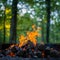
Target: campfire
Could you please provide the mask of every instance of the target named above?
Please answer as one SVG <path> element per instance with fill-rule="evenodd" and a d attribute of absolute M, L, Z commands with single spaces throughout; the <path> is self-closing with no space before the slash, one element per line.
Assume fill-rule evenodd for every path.
<path fill-rule="evenodd" d="M 0 56 L 1 58 L 7 56 L 15 57 L 19 56 L 17 57 L 30 58 L 39 58 L 50 57 L 48 56 L 53 57 L 60 57 L 60 52 L 53 48 L 52 48 L 45 46 L 44 42 L 42 41 L 39 43 L 38 43 L 36 38 L 38 37 L 42 37 L 41 36 L 38 32 L 42 29 L 40 27 L 36 27 L 36 25 L 33 25 L 32 27 L 32 31 L 28 31 L 26 34 L 26 36 L 22 35 L 20 35 L 19 39 L 19 43 L 18 44 L 14 44 L 10 45 L 10 47 L 3 50 L 0 50 Z"/>

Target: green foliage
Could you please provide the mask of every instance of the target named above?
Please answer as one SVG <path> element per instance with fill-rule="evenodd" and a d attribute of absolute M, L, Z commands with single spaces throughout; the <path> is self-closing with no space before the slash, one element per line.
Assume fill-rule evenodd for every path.
<path fill-rule="evenodd" d="M 44 34 L 43 39 L 44 37 L 44 41 L 46 44 L 46 29 L 47 19 L 46 15 L 47 15 L 46 11 L 46 7 L 45 0 L 19 0 L 19 2 L 21 2 L 20 6 L 21 4 L 24 5 L 28 6 L 23 8 L 26 8 L 27 10 L 27 11 L 22 17 L 21 14 L 22 12 L 20 12 L 20 14 L 18 9 L 17 20 L 17 40 L 18 40 L 20 35 L 23 34 L 25 35 L 26 32 L 30 30 L 32 30 L 31 27 L 33 24 L 37 24 L 35 25 L 40 26 L 42 27 L 42 31 L 41 32 L 43 31 L 43 36 Z M 60 34 L 59 36 L 60 30 L 59 32 L 60 28 L 60 0 L 51 0 L 51 16 L 50 29 L 50 35 L 49 39 L 50 43 L 60 43 Z M 11 20 L 12 14 L 11 10 L 8 14 L 5 14 L 4 13 L 5 10 L 2 10 L 0 9 L 0 29 L 1 27 L 0 32 L 0 40 L 1 38 L 0 42 L 3 42 L 3 38 L 4 34 L 3 29 L 4 31 L 3 27 L 4 21 L 4 16 L 6 15 L 5 20 L 5 25 L 7 25 L 7 26 L 11 24 L 10 22 Z M 7 8 L 5 9 L 11 9 L 11 5 L 7 4 L 7 0 L 1 0 L 0 3 L 0 8 L 2 7 L 1 2 L 4 6 L 5 7 Z M 6 33 L 5 38 L 6 36 L 6 43 L 10 42 L 9 41 L 10 33 L 10 28 L 6 28 L 5 26 Z M 38 17 L 43 20 L 39 21 L 40 23 L 40 25 L 38 25 L 37 19 Z M 42 40 L 42 38 L 38 39 L 40 38 L 36 38 L 40 41 Z M 27 12 L 33 9 L 33 11 L 32 11 L 29 13 Z M 32 13 L 34 10 L 35 14 L 32 14 Z M 31 14 L 33 17 L 32 19 L 30 16 Z M 19 10 L 21 10 L 22 11 L 23 7 Z"/>

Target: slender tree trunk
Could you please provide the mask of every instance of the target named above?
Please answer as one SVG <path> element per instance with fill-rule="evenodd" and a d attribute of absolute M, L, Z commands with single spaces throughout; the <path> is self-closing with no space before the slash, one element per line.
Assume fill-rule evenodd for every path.
<path fill-rule="evenodd" d="M 5 12 L 4 10 L 4 38 L 3 43 L 5 43 L 5 31 L 6 33 L 5 28 L 5 21 L 6 17 Z"/>
<path fill-rule="evenodd" d="M 49 38 L 50 26 L 50 0 L 46 0 L 46 7 L 47 11 L 46 9 L 47 13 L 47 25 L 46 36 L 47 43 L 49 43 Z"/>
<path fill-rule="evenodd" d="M 11 22 L 10 35 L 10 43 L 16 43 L 16 33 L 17 35 L 16 31 L 17 21 L 17 6 L 18 0 L 13 0 L 12 5 L 12 17 Z"/>
<path fill-rule="evenodd" d="M 42 41 L 44 41 L 44 23 L 42 19 Z"/>
<path fill-rule="evenodd" d="M 42 41 L 44 41 L 44 24 L 42 19 Z"/>
<path fill-rule="evenodd" d="M 5 38 L 6 32 L 5 28 L 6 16 L 5 11 L 6 13 L 6 2 L 3 3 L 5 8 L 4 13 L 4 24 L 3 22 L 4 26 L 4 36 L 3 45 L 5 42 Z"/>

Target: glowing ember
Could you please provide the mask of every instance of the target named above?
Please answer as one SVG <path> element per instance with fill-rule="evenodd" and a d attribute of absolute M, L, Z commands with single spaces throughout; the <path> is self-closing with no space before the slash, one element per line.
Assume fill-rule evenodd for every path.
<path fill-rule="evenodd" d="M 7 55 L 13 57 L 16 55 L 12 52 L 11 52 Z"/>
<path fill-rule="evenodd" d="M 37 42 L 36 37 L 40 37 L 40 34 L 37 32 L 42 28 L 38 27 L 37 28 L 35 27 L 37 26 L 33 25 L 32 26 L 33 31 L 29 31 L 27 32 L 27 36 L 21 35 L 19 39 L 19 43 L 20 41 L 19 46 L 20 47 L 21 47 L 27 43 L 29 41 L 31 41 L 36 47 Z"/>

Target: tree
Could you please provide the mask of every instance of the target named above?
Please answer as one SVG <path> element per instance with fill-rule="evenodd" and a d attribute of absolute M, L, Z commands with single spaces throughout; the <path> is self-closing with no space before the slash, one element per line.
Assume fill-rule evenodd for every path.
<path fill-rule="evenodd" d="M 16 32 L 17 20 L 17 6 L 18 0 L 13 0 L 12 5 L 12 17 L 11 22 L 10 35 L 10 43 L 16 43 Z"/>
<path fill-rule="evenodd" d="M 47 27 L 46 30 L 47 28 L 46 35 L 46 39 L 48 44 L 49 42 L 49 37 L 50 25 L 50 0 L 46 0 L 46 7 L 47 11 L 46 9 L 47 13 Z"/>
<path fill-rule="evenodd" d="M 2 0 L 0 1 L 2 4 L 0 8 L 5 7 L 2 9 L 0 9 L 2 17 L 1 22 L 3 22 L 1 26 L 2 27 L 4 27 L 2 29 L 3 31 L 1 37 L 3 36 L 3 43 L 5 43 L 5 36 L 6 32 L 5 28 L 6 16 L 5 12 L 6 8 L 6 4 L 7 0 Z M 1 38 L 1 40 L 2 40 L 2 39 Z M 2 25 L 3 25 L 3 26 L 2 26 Z"/>
<path fill-rule="evenodd" d="M 7 0 L 3 1 L 3 4 L 5 8 L 4 13 L 4 38 L 3 43 L 5 43 L 5 36 L 6 32 L 5 28 L 6 16 L 5 11 L 6 13 L 6 4 Z"/>

